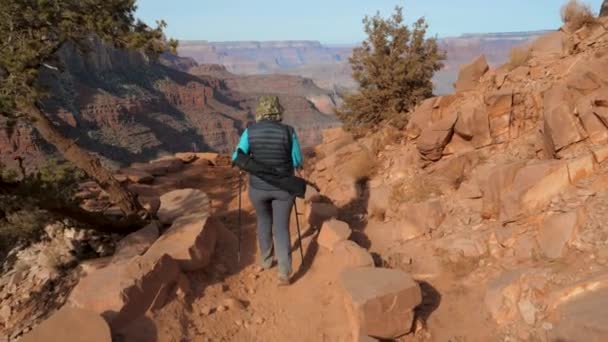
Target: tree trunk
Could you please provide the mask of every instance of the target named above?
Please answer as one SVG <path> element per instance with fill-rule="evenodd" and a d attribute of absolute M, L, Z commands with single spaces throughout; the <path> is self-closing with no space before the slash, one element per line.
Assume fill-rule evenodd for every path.
<path fill-rule="evenodd" d="M 27 113 L 35 120 L 34 125 L 37 130 L 45 140 L 55 146 L 60 153 L 77 167 L 83 170 L 87 175 L 95 180 L 103 190 L 107 192 L 111 201 L 118 205 L 127 217 L 131 217 L 138 216 L 143 218 L 147 214 L 139 202 L 134 194 L 124 187 L 113 177 L 112 173 L 103 166 L 100 160 L 78 146 L 75 141 L 64 136 L 51 121 L 38 107 L 33 106 L 28 109 Z"/>

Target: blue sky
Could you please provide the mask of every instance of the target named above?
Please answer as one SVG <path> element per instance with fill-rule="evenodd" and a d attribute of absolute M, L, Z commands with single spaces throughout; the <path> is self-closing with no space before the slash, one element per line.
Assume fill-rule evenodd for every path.
<path fill-rule="evenodd" d="M 403 6 L 408 23 L 421 16 L 426 17 L 432 34 L 442 37 L 459 35 L 463 33 L 526 31 L 557 28 L 560 24 L 559 10 L 566 0 L 360 0 L 309 0 L 303 1 L 285 0 L 138 0 L 138 16 L 149 24 L 163 18 L 168 24 L 167 32 L 169 36 L 180 39 L 219 41 L 250 40 L 318 40 L 325 43 L 358 43 L 364 38 L 361 21 L 364 16 L 380 11 L 383 16 L 390 14 L 396 5 Z M 602 0 L 585 1 L 597 12 Z"/>

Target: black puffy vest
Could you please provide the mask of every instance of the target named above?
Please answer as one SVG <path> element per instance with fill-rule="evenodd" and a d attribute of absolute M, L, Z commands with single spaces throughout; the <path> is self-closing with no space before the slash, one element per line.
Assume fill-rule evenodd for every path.
<path fill-rule="evenodd" d="M 264 164 L 271 166 L 282 173 L 293 174 L 294 170 L 291 151 L 291 136 L 293 133 L 293 128 L 289 126 L 273 121 L 263 120 L 248 127 L 248 137 L 250 153 L 254 159 Z M 250 175 L 250 186 L 260 190 L 279 191 L 281 190 L 269 184 L 263 180 L 253 175 Z"/>

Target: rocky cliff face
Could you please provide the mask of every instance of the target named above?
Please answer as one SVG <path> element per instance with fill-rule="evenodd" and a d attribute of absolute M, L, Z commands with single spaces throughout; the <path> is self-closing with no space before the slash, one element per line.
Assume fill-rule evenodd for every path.
<path fill-rule="evenodd" d="M 449 340 L 450 336 L 460 335 L 473 340 L 604 340 L 608 334 L 604 303 L 608 281 L 606 206 L 608 202 L 608 119 L 608 35 L 605 17 L 572 33 L 565 28 L 542 36 L 532 43 L 528 59 L 493 68 L 482 57 L 460 68 L 456 93 L 427 100 L 414 110 L 407 128 L 403 133 L 389 128 L 355 142 L 348 135 L 336 130 L 326 132 L 323 144 L 316 148 L 317 158 L 310 166 L 310 176 L 326 196 L 360 227 L 361 237 L 392 267 L 409 271 L 442 293 L 440 307 L 428 323 L 429 334 L 438 340 Z M 452 325 L 454 312 L 461 312 L 463 319 Z M 368 171 L 372 165 L 377 169 L 374 175 Z"/>
<path fill-rule="evenodd" d="M 256 96 L 263 93 L 281 93 L 287 105 L 287 122 L 293 125 L 301 136 L 305 146 L 319 143 L 319 129 L 336 125 L 338 121 L 332 116 L 321 113 L 312 102 L 306 99 L 304 88 L 309 87 L 312 95 L 319 96 L 325 94 L 310 81 L 299 78 L 295 81 L 289 76 L 284 80 L 279 76 L 267 81 L 225 80 L 214 75 L 194 75 L 185 73 L 177 69 L 190 69 L 196 65 L 192 60 L 165 55 L 158 63 L 139 53 L 112 49 L 93 41 L 93 51 L 83 57 L 74 48 L 66 47 L 59 55 L 67 67 L 63 73 L 45 71 L 41 77 L 51 91 L 51 95 L 45 105 L 45 109 L 64 133 L 110 164 L 121 164 L 152 159 L 160 155 L 182 151 L 206 151 L 227 152 L 233 149 L 242 130 L 253 118 Z M 17 127 L 11 135 L 7 128 L 0 131 L 0 157 L 5 164 L 14 165 L 14 156 L 20 156 L 33 165 L 53 152 L 52 147 L 45 144 L 28 125 Z M 291 95 L 284 87 L 303 85 Z"/>

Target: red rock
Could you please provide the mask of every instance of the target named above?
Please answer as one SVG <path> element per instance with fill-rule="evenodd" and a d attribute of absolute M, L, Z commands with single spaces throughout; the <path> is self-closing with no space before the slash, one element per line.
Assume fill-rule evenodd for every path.
<path fill-rule="evenodd" d="M 409 204 L 399 207 L 399 216 L 398 221 L 404 221 L 409 222 L 419 228 L 423 232 L 427 232 L 438 228 L 445 219 L 445 214 L 441 202 L 438 200 L 430 200 L 425 202 L 414 204 Z"/>
<path fill-rule="evenodd" d="M 159 237 L 159 225 L 155 222 L 153 222 L 136 232 L 132 233 L 120 240 L 116 246 L 113 258 L 113 262 L 130 259 L 136 256 L 144 254 L 147 250 Z"/>
<path fill-rule="evenodd" d="M 183 216 L 174 221 L 172 225 L 148 250 L 144 255 L 143 258 L 152 262 L 161 258 L 166 254 L 170 256 L 178 262 L 183 271 L 194 271 L 202 269 L 208 266 L 214 253 L 217 240 L 217 227 L 222 223 L 214 218 L 209 218 L 209 213 L 198 213 L 184 216 Z"/>
<path fill-rule="evenodd" d="M 605 289 L 597 291 L 584 293 L 557 310 L 556 315 L 559 319 L 552 324 L 555 328 L 547 333 L 549 340 L 554 341 L 579 341 L 600 342 L 605 341 L 608 334 L 608 303 L 606 299 L 608 296 L 608 290 Z"/>
<path fill-rule="evenodd" d="M 570 95 L 567 88 L 563 86 L 554 86 L 544 94 L 544 119 L 545 129 L 544 133 L 548 140 L 550 139 L 556 152 L 570 145 L 583 140 L 584 138 L 580 133 L 573 110 L 570 105 L 569 100 Z"/>
<path fill-rule="evenodd" d="M 386 212 L 389 209 L 391 196 L 392 192 L 392 188 L 387 185 L 380 185 L 382 186 L 374 187 L 369 189 L 370 194 L 369 195 L 368 206 L 367 210 L 368 214 L 382 217 Z"/>
<path fill-rule="evenodd" d="M 475 148 L 470 141 L 468 141 L 458 135 L 453 135 L 451 140 L 446 146 L 443 151 L 443 155 L 445 156 L 457 154 L 464 154 L 475 150 Z"/>
<path fill-rule="evenodd" d="M 520 162 L 519 162 L 498 166 L 490 170 L 487 178 L 482 180 L 480 185 L 483 193 L 483 199 L 482 216 L 487 219 L 496 218 L 500 215 L 502 199 L 506 194 L 508 190 L 511 186 L 519 170 L 525 166 L 525 163 Z"/>
<path fill-rule="evenodd" d="M 420 304 L 422 300 L 420 286 L 406 273 L 396 270 L 376 268 L 354 268 L 343 271 L 341 275 L 341 283 L 346 292 L 345 301 L 355 340 L 362 335 L 366 335 L 380 338 L 393 339 L 411 332 L 414 315 L 413 309 Z"/>
<path fill-rule="evenodd" d="M 500 216 L 501 220 L 506 221 L 515 220 L 527 216 L 532 215 L 545 209 L 553 198 L 570 186 L 570 179 L 567 164 L 560 161 L 549 161 L 547 162 L 539 162 L 528 165 L 520 169 L 517 173 L 510 187 L 502 190 Z"/>
<path fill-rule="evenodd" d="M 353 241 L 349 240 L 344 240 L 335 244 L 333 248 L 333 254 L 334 258 L 332 262 L 336 262 L 344 268 L 361 267 L 374 267 L 374 260 L 370 253 Z"/>
<path fill-rule="evenodd" d="M 112 329 L 119 329 L 133 320 L 142 315 L 155 305 L 162 305 L 168 294 L 168 290 L 177 280 L 180 270 L 176 261 L 166 254 L 152 262 L 142 257 L 137 257 L 128 261 L 109 265 L 103 268 L 93 271 L 81 279 L 70 295 L 69 304 L 74 307 L 90 310 L 102 315 L 108 322 Z"/>
<path fill-rule="evenodd" d="M 565 52 L 564 43 L 566 36 L 562 31 L 556 31 L 542 36 L 533 42 L 531 47 L 531 51 L 532 55 L 536 57 L 547 58 L 553 57 L 554 58 L 558 58 L 562 56 Z"/>
<path fill-rule="evenodd" d="M 521 288 L 520 279 L 523 273 L 522 269 L 505 273 L 498 278 L 489 283 L 486 292 L 484 300 L 486 307 L 498 325 L 501 325 L 515 321 L 519 316 L 519 312 L 517 304 L 519 300 L 521 292 Z"/>
<path fill-rule="evenodd" d="M 586 219 L 585 211 L 579 210 L 578 211 L 561 214 L 556 214 L 551 216 L 546 219 L 538 235 L 538 242 L 543 255 L 551 259 L 559 259 L 563 256 L 569 243 L 572 242 L 582 227 Z"/>
<path fill-rule="evenodd" d="M 136 183 L 144 184 L 148 184 L 153 182 L 154 181 L 154 177 L 150 174 L 144 171 L 130 168 L 126 169 L 121 170 L 121 173 L 125 175 L 129 181 Z"/>
<path fill-rule="evenodd" d="M 486 59 L 483 54 L 470 64 L 465 65 L 461 66 L 459 75 L 457 80 L 454 86 L 457 92 L 469 91 L 475 88 L 481 78 L 489 69 Z"/>
<path fill-rule="evenodd" d="M 182 189 L 169 192 L 160 197 L 161 204 L 158 213 L 159 220 L 164 224 L 170 224 L 179 217 L 197 213 L 210 213 L 210 202 L 208 196 L 200 190 L 190 189 Z"/>
<path fill-rule="evenodd" d="M 483 197 L 483 195 L 479 186 L 476 182 L 472 181 L 468 181 L 470 182 L 462 182 L 458 190 L 458 194 L 461 198 L 468 199 L 478 199 Z"/>
<path fill-rule="evenodd" d="M 188 164 L 189 164 L 197 160 L 197 157 L 195 153 L 187 152 L 185 153 L 179 153 L 175 154 L 175 157 L 181 160 L 183 163 Z"/>
<path fill-rule="evenodd" d="M 416 142 L 416 146 L 423 158 L 433 161 L 441 159 L 444 149 L 452 137 L 454 125 L 456 125 L 457 115 L 453 114 L 438 122 L 429 127 L 425 128 Z"/>
<path fill-rule="evenodd" d="M 109 326 L 103 318 L 97 313 L 86 310 L 65 306 L 49 318 L 36 327 L 22 338 L 21 341 L 26 342 L 63 341 L 112 342 L 112 338 Z"/>
<path fill-rule="evenodd" d="M 508 137 L 510 127 L 514 93 L 512 89 L 504 89 L 486 96 L 485 101 L 487 108 L 490 130 L 492 138 L 499 142 L 503 140 L 499 137 Z"/>
<path fill-rule="evenodd" d="M 474 147 L 479 148 L 486 146 L 492 143 L 491 133 L 489 124 L 488 113 L 486 112 L 485 105 L 479 101 L 472 100 L 462 105 L 459 111 L 458 119 L 454 128 L 455 132 L 462 137 L 470 141 Z"/>
<path fill-rule="evenodd" d="M 470 238 L 457 238 L 445 240 L 440 242 L 437 246 L 440 249 L 445 251 L 449 254 L 451 259 L 458 260 L 462 256 L 468 258 L 478 258 L 488 253 L 488 247 L 485 241 L 479 237 L 472 237 Z"/>
<path fill-rule="evenodd" d="M 568 160 L 568 170 L 570 178 L 570 181 L 573 185 L 582 179 L 586 178 L 594 173 L 595 169 L 595 160 L 592 152 L 573 160 Z"/>
<path fill-rule="evenodd" d="M 601 164 L 602 163 L 608 159 L 608 145 L 603 145 L 605 146 L 600 146 L 593 149 L 592 148 L 592 152 L 597 163 Z"/>
<path fill-rule="evenodd" d="M 323 131 L 323 144 L 319 145 L 315 147 L 315 152 L 319 155 L 324 156 L 328 156 L 346 146 L 354 143 L 354 138 L 348 133 L 341 128 L 334 128 L 332 129 L 327 129 Z"/>
<path fill-rule="evenodd" d="M 585 112 L 580 115 L 581 120 L 584 127 L 592 143 L 597 144 L 604 144 L 608 142 L 608 129 L 597 116 L 594 112 L 588 111 L 590 112 Z"/>
<path fill-rule="evenodd" d="M 333 251 L 335 245 L 339 242 L 347 240 L 350 236 L 352 232 L 348 224 L 344 222 L 333 219 L 332 220 L 324 222 L 318 237 L 318 244 L 321 246 Z"/>

